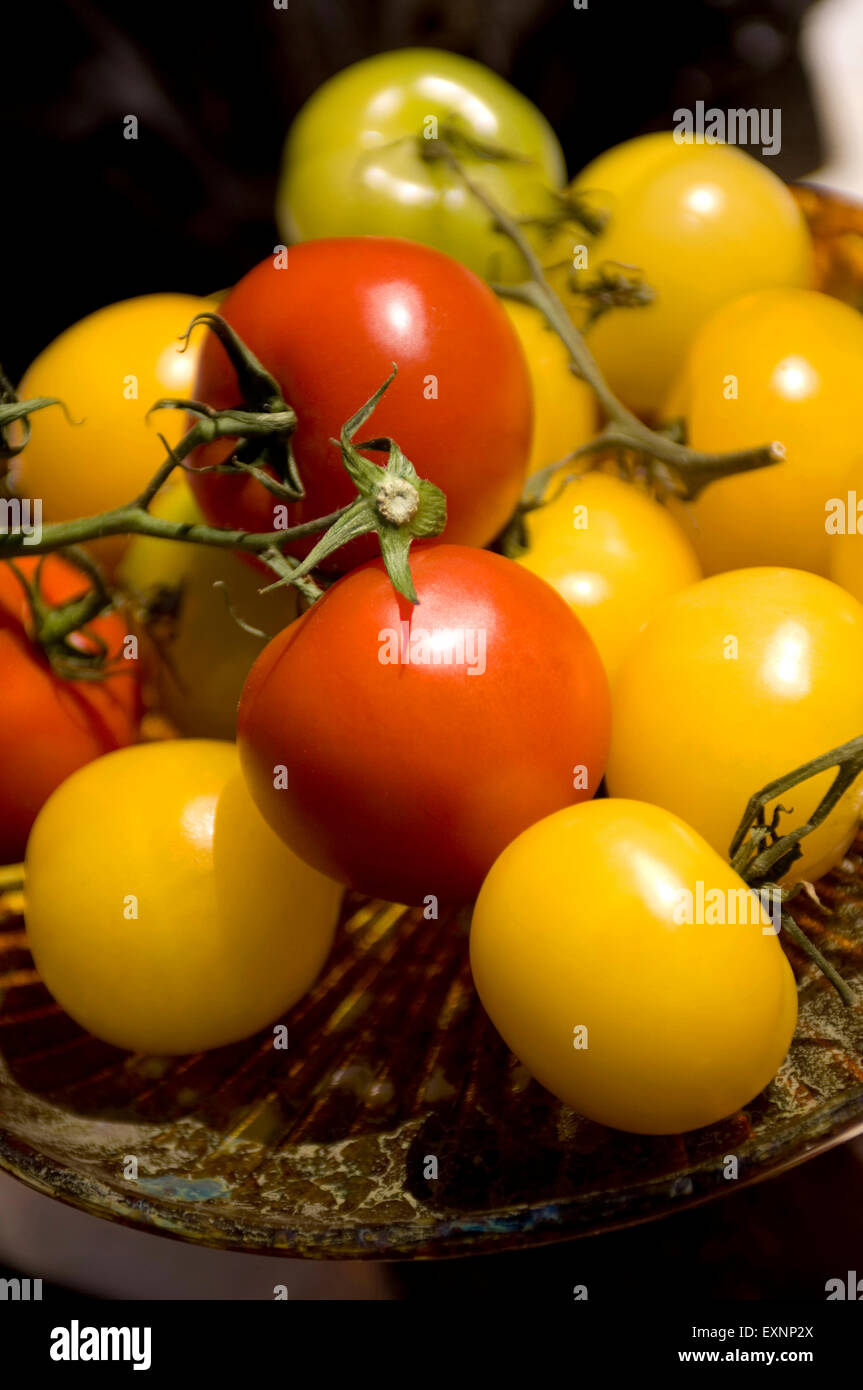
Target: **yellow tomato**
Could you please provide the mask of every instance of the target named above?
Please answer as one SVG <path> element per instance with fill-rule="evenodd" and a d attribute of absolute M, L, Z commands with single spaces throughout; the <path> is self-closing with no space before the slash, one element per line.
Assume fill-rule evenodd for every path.
<path fill-rule="evenodd" d="M 752 564 L 781 564 L 826 574 L 828 565 L 828 508 L 855 460 L 863 457 L 863 407 L 859 385 L 863 377 L 863 317 L 850 307 L 813 290 L 767 291 L 745 297 L 719 310 L 699 331 L 665 407 L 666 418 L 684 417 L 689 444 L 706 451 L 734 450 L 779 441 L 787 452 L 782 463 L 712 482 L 695 502 L 671 506 L 691 536 L 707 574 Z"/>
<path fill-rule="evenodd" d="M 595 238 L 578 235 L 570 228 L 556 240 L 547 257 L 548 265 L 572 260 L 573 246 L 586 245 L 589 261 L 579 278 L 590 281 L 605 261 L 639 269 L 656 297 L 648 306 L 611 309 L 590 326 L 587 342 L 613 390 L 631 408 L 648 416 L 658 412 L 694 332 L 713 310 L 738 296 L 761 288 L 809 285 L 812 279 L 812 247 L 805 221 L 789 191 L 772 172 L 735 146 L 677 143 L 669 132 L 641 137 L 598 157 L 576 177 L 571 191 L 609 214 L 605 230 Z M 583 304 L 570 298 L 571 312 L 578 326 L 584 322 Z M 559 271 L 552 276 L 559 287 L 566 277 Z"/>
<path fill-rule="evenodd" d="M 534 407 L 534 431 L 528 473 L 532 474 L 546 465 L 563 459 L 579 446 L 594 436 L 598 429 L 597 404 L 592 390 L 570 370 L 568 354 L 559 336 L 549 328 L 542 314 L 532 306 L 503 298 L 502 303 L 518 335 L 526 357 L 532 386 Z"/>
<path fill-rule="evenodd" d="M 189 543 L 134 536 L 123 558 L 117 576 L 136 604 L 153 615 L 151 624 L 141 631 L 147 655 L 146 666 L 154 689 L 155 703 L 181 733 L 188 736 L 234 739 L 238 701 L 247 674 L 268 639 L 255 637 L 235 623 L 226 601 L 226 593 L 235 614 L 245 623 L 273 636 L 296 617 L 295 590 L 283 587 L 262 595 L 259 590 L 269 580 L 234 552 Z M 180 479 L 156 497 L 150 512 L 161 519 L 193 524 L 204 520 L 184 479 Z"/>
<path fill-rule="evenodd" d="M 526 516 L 530 550 L 517 561 L 550 583 L 564 597 L 586 627 L 598 649 L 611 681 L 630 643 L 660 601 L 701 578 L 701 571 L 692 547 L 666 509 L 633 484 L 594 471 L 567 484 L 555 499 Z"/>
<path fill-rule="evenodd" d="M 583 1116 L 614 1128 L 652 1134 L 681 1132 L 716 1122 L 752 1100 L 774 1076 L 788 1049 L 796 1023 L 797 1003 L 793 974 L 774 933 L 775 921 L 729 866 L 689 826 L 663 809 L 633 801 L 606 799 L 564 809 L 533 825 L 508 846 L 489 871 L 474 910 L 470 943 L 471 968 L 480 999 L 505 1041 L 540 1083 Z"/>
<path fill-rule="evenodd" d="M 611 795 L 652 801 L 682 817 L 725 857 L 750 795 L 779 776 L 863 732 L 863 606 L 830 581 L 802 571 L 764 568 L 733 571 L 706 579 L 667 600 L 632 643 L 614 686 L 611 751 L 606 776 Z M 862 778 L 844 796 L 822 825 L 802 842 L 803 857 L 790 868 L 790 880 L 815 879 L 836 865 L 853 839 L 863 807 Z M 796 787 L 779 798 L 794 814 L 780 817 L 780 830 L 787 831 L 805 822 L 833 779 L 829 771 Z"/>
<path fill-rule="evenodd" d="M 157 433 L 176 445 L 188 426 L 188 417 L 180 410 L 162 410 L 145 419 L 147 412 L 159 397 L 191 397 L 200 345 L 205 329 L 196 330 L 185 353 L 178 339 L 196 314 L 217 309 L 215 301 L 179 294 L 151 294 L 113 304 L 93 313 L 59 335 L 31 364 L 18 389 L 20 399 L 51 395 L 64 401 L 74 424 L 55 406 L 33 414 L 31 441 L 13 465 L 13 484 L 19 495 L 41 499 L 43 522 L 54 523 L 96 514 L 132 500 L 155 473 L 165 454 Z M 91 549 L 111 571 L 127 542 L 120 535 L 97 542 Z"/>
<path fill-rule="evenodd" d="M 195 1052 L 235 1042 L 274 1022 L 309 989 L 330 950 L 342 888 L 300 861 L 263 821 L 245 788 L 234 744 L 202 740 L 177 740 L 134 746 L 94 761 L 62 783 L 40 812 L 30 837 L 26 860 L 27 934 L 38 971 L 57 1001 L 81 1026 L 111 1044 L 141 1052 L 170 1055 Z"/>
<path fill-rule="evenodd" d="M 675 157 L 672 146 L 676 146 L 671 132 L 660 131 L 634 137 L 604 151 L 583 168 L 573 181 L 572 187 L 592 210 L 600 212 L 610 219 L 619 213 L 620 198 L 644 179 L 659 171 Z"/>

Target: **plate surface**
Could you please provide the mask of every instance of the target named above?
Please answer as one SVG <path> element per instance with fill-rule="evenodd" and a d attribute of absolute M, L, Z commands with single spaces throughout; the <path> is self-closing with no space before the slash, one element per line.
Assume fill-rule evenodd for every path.
<path fill-rule="evenodd" d="M 765 1178 L 863 1129 L 863 1002 L 849 1011 L 810 963 L 790 952 L 800 988 L 800 1022 L 783 1070 L 753 1105 L 721 1124 L 680 1137 L 659 1138 L 622 1135 L 581 1119 L 538 1087 L 505 1048 L 481 1009 L 469 977 L 465 923 L 457 917 L 427 922 L 419 911 L 350 898 L 327 971 L 311 994 L 286 1016 L 288 1049 L 275 1048 L 272 1031 L 230 1048 L 170 1061 L 122 1053 L 87 1036 L 53 1003 L 33 967 L 15 897 L 0 900 L 0 1166 L 37 1188 L 93 1213 L 206 1244 L 325 1257 L 425 1257 L 540 1243 L 648 1219 L 728 1191 L 727 1157 L 738 1157 L 738 1184 Z M 863 996 L 863 845 L 863 840 L 819 889 L 826 912 L 805 905 L 797 919 Z"/>
<path fill-rule="evenodd" d="M 465 923 L 456 917 L 433 922 L 391 905 L 348 899 L 334 954 L 315 990 L 287 1016 L 288 1049 L 276 1050 L 271 1032 L 238 1046 L 175 1061 L 129 1056 L 89 1038 L 54 1004 L 35 972 L 27 948 L 20 896 L 0 897 L 0 1166 L 30 1185 L 94 1214 L 209 1245 L 326 1257 L 427 1257 L 542 1243 L 650 1219 L 729 1191 L 727 1157 L 738 1158 L 737 1185 L 769 1177 L 863 1130 L 863 1003 L 847 1010 L 815 969 L 789 948 L 800 990 L 800 1022 L 788 1059 L 768 1089 L 743 1112 L 712 1128 L 669 1139 L 626 1136 L 582 1120 L 543 1091 L 507 1051 L 483 1013 L 470 983 Z M 818 887 L 826 912 L 805 903 L 795 910 L 800 923 L 863 997 L 863 838 L 842 865 Z M 795 190 L 816 235 L 818 286 L 863 308 L 863 210 L 820 189 Z"/>

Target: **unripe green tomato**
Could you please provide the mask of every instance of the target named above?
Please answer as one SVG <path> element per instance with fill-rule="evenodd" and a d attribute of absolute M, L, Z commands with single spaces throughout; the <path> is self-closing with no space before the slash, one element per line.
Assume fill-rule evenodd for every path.
<path fill-rule="evenodd" d="M 277 197 L 277 221 L 286 241 L 365 234 L 403 237 L 430 245 L 455 257 L 484 278 L 511 281 L 525 278 L 524 261 L 508 238 L 492 226 L 489 212 L 444 163 L 421 157 L 433 138 L 445 138 L 448 122 L 464 137 L 518 156 L 511 160 L 481 158 L 459 145 L 454 150 L 467 173 L 519 220 L 548 216 L 551 206 L 550 189 L 561 189 L 566 175 L 563 154 L 553 130 L 534 105 L 491 70 L 460 55 L 431 49 L 410 49 L 374 55 L 337 74 L 316 91 L 297 116 L 288 135 Z"/>

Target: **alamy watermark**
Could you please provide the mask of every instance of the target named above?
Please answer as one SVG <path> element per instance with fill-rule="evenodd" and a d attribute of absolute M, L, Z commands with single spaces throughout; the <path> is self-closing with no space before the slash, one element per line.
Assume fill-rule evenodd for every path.
<path fill-rule="evenodd" d="M 378 659 L 381 664 L 416 665 L 439 665 L 464 667 L 469 675 L 482 675 L 486 669 L 486 630 L 481 628 L 448 628 L 426 629 L 406 620 L 400 623 L 398 628 L 383 628 L 378 633 L 379 646 Z"/>
<path fill-rule="evenodd" d="M 674 924 L 727 925 L 744 925 L 761 926 L 763 935 L 777 935 L 781 929 L 782 913 L 782 893 L 778 887 L 767 886 L 757 890 L 746 887 L 735 889 L 708 888 L 702 879 L 695 883 L 695 890 L 681 889 L 676 895 L 672 916 Z"/>
<path fill-rule="evenodd" d="M 24 545 L 34 545 L 40 543 L 42 536 L 42 499 L 16 498 L 8 499 L 0 498 L 0 534 L 22 534 Z"/>
<path fill-rule="evenodd" d="M 725 111 L 716 107 L 705 108 L 705 102 L 698 100 L 694 109 L 678 108 L 673 115 L 674 126 L 673 137 L 678 144 L 718 144 L 760 146 L 762 156 L 775 156 L 781 151 L 781 110 L 777 108 L 736 108 Z"/>

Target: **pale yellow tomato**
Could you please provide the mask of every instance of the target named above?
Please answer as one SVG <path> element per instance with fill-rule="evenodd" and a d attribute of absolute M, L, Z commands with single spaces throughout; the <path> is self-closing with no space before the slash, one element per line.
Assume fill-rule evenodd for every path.
<path fill-rule="evenodd" d="M 680 819 L 657 807 L 628 800 L 604 799 L 564 809 L 531 826 L 506 848 L 489 872 L 475 906 L 470 935 L 471 970 L 481 1001 L 507 1044 L 540 1083 L 583 1116 L 614 1128 L 652 1134 L 683 1132 L 721 1120 L 752 1100 L 770 1081 L 787 1053 L 796 1022 L 797 1000 L 793 975 L 775 933 L 776 919 L 707 843 Z"/>
<path fill-rule="evenodd" d="M 702 578 L 700 566 L 690 543 L 665 508 L 633 484 L 601 473 L 593 472 L 570 482 L 557 495 L 554 480 L 549 487 L 550 502 L 525 516 L 530 548 L 518 561 L 557 589 L 580 618 L 596 644 L 611 681 L 636 634 L 662 599 Z"/>
<path fill-rule="evenodd" d="M 812 245 L 803 215 L 785 185 L 766 167 L 735 146 L 678 143 L 671 132 L 641 137 L 598 157 L 571 184 L 574 196 L 586 196 L 593 208 L 608 212 L 606 229 L 593 238 L 569 229 L 557 239 L 546 257 L 548 265 L 571 260 L 575 245 L 587 247 L 587 267 L 578 276 L 590 282 L 606 261 L 637 269 L 656 295 L 651 304 L 635 308 L 615 308 L 602 315 L 588 330 L 588 344 L 612 389 L 632 409 L 649 416 L 658 412 L 695 330 L 719 306 L 748 292 L 764 288 L 809 285 L 812 280 Z M 583 304 L 570 298 L 571 313 L 579 326 L 585 324 Z M 566 277 L 557 271 L 553 278 L 559 287 Z"/>
<path fill-rule="evenodd" d="M 233 552 L 207 546 L 134 535 L 121 562 L 117 579 L 131 595 L 133 612 L 151 614 L 150 624 L 138 622 L 146 656 L 145 671 L 149 673 L 156 705 L 184 736 L 231 739 L 235 736 L 238 699 L 249 670 L 268 640 L 297 616 L 295 590 L 285 586 L 264 594 L 258 591 L 269 582 L 267 577 Z M 204 521 L 185 479 L 180 478 L 157 496 L 149 511 L 160 519 L 193 524 Z M 237 624 L 227 602 L 238 618 L 269 636 L 257 637 Z"/>
<path fill-rule="evenodd" d="M 666 600 L 631 644 L 614 686 L 611 752 L 606 775 L 611 795 L 652 801 L 682 817 L 725 857 L 750 796 L 785 773 L 863 733 L 863 605 L 828 580 L 804 571 L 754 567 L 711 577 Z M 803 857 L 790 868 L 790 880 L 815 879 L 838 863 L 855 835 L 863 804 L 863 779 L 858 779 L 822 824 L 802 841 Z M 805 822 L 833 780 L 827 771 L 784 794 L 778 801 L 793 812 L 780 818 L 780 830 L 788 831 Z"/>
<path fill-rule="evenodd" d="M 778 440 L 787 452 L 782 463 L 712 482 L 693 503 L 672 503 L 672 509 L 691 536 L 707 574 L 754 564 L 782 564 L 826 574 L 828 565 L 828 520 L 830 500 L 836 497 L 853 462 L 863 458 L 863 316 L 848 306 L 813 290 L 762 291 L 728 304 L 702 325 L 666 404 L 665 418 L 683 417 L 690 445 L 709 452 L 743 449 Z"/>
<path fill-rule="evenodd" d="M 27 939 L 40 975 L 60 1005 L 86 1030 L 116 1046 L 146 1053 L 173 1055 L 205 1050 L 238 1041 L 273 1023 L 309 989 L 329 952 L 343 889 L 298 859 L 264 822 L 245 787 L 234 744 L 203 740 L 172 740 L 140 745 L 100 758 L 65 780 L 41 810 L 29 839 L 26 861 Z"/>
<path fill-rule="evenodd" d="M 58 407 L 45 408 L 31 417 L 32 434 L 29 444 L 13 465 L 13 484 L 19 495 L 41 499 L 43 523 L 58 522 L 93 515 L 133 500 L 157 470 L 166 453 L 157 436 L 160 432 L 174 446 L 188 429 L 188 418 L 182 410 L 160 410 L 146 419 L 147 411 L 160 398 L 192 396 L 200 345 L 206 329 L 198 328 L 185 352 L 179 339 L 197 313 L 217 310 L 217 301 L 181 294 L 151 294 L 105 306 L 64 331 L 32 362 L 17 390 L 21 400 L 42 396 L 58 397 L 66 403 L 72 424 Z M 92 550 L 112 570 L 126 545 L 126 537 L 117 535 L 92 544 Z"/>
<path fill-rule="evenodd" d="M 590 387 L 570 370 L 568 353 L 559 337 L 547 324 L 542 313 L 530 305 L 503 298 L 504 307 L 518 335 L 527 360 L 533 394 L 534 412 L 533 438 L 528 473 L 532 474 L 546 465 L 563 459 L 598 432 L 598 415 L 596 400 Z"/>

